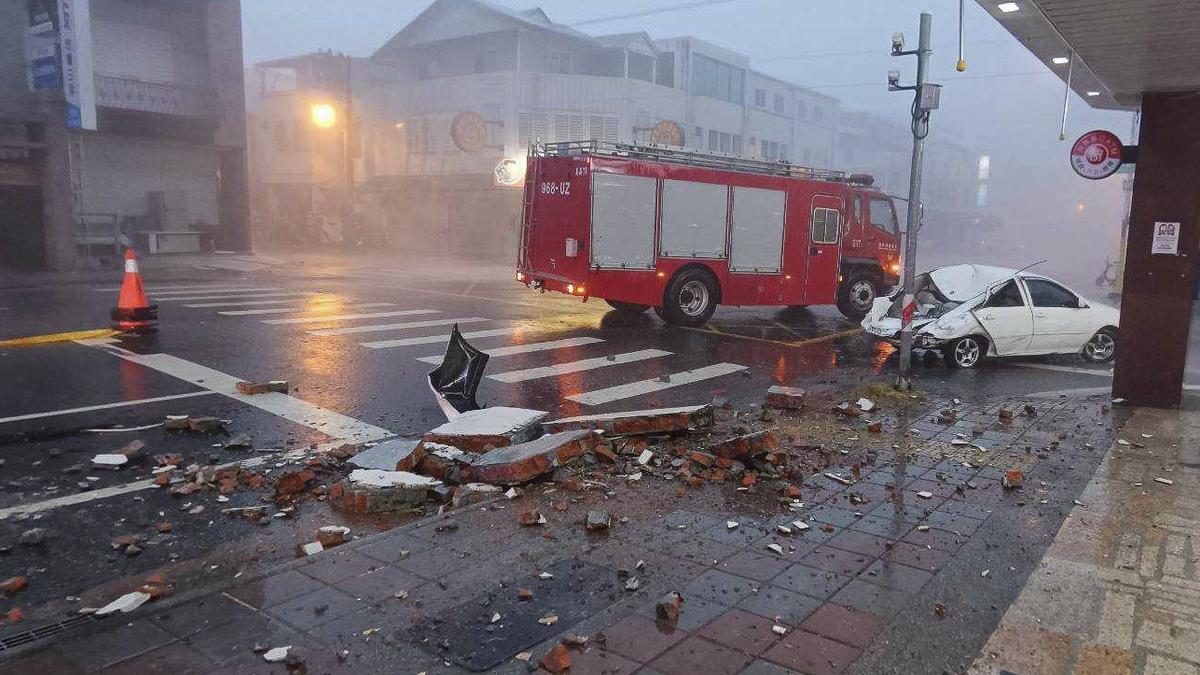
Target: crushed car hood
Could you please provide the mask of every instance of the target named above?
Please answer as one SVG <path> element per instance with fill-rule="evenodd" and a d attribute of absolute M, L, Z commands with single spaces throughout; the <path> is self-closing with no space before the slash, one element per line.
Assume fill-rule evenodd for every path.
<path fill-rule="evenodd" d="M 917 276 L 915 284 L 918 292 L 918 310 L 913 319 L 913 330 L 923 332 L 942 339 L 948 338 L 976 323 L 972 312 L 986 296 L 987 291 L 995 285 L 1019 274 L 1017 269 L 971 264 L 960 264 L 935 269 Z M 903 291 L 899 286 L 889 297 L 877 299 L 861 324 L 866 331 L 877 336 L 891 338 L 898 336 L 901 326 L 900 316 Z M 922 296 L 929 302 L 921 304 Z"/>
<path fill-rule="evenodd" d="M 961 264 L 935 269 L 928 273 L 938 290 L 950 301 L 962 302 L 982 294 L 995 284 L 1018 275 L 1018 270 L 1007 268 L 970 264 Z"/>

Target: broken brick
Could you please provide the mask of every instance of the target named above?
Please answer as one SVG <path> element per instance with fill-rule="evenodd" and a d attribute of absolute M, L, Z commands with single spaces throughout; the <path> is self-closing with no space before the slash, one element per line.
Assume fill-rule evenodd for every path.
<path fill-rule="evenodd" d="M 29 580 L 27 576 L 14 576 L 0 583 L 0 590 L 7 594 L 14 594 L 19 592 L 28 586 Z"/>
<path fill-rule="evenodd" d="M 757 480 L 757 474 L 753 472 L 748 472 L 744 474 L 739 483 L 741 487 L 751 487 L 756 484 Z"/>
<path fill-rule="evenodd" d="M 782 492 L 784 496 L 793 499 L 798 499 L 801 495 L 801 490 L 799 486 L 793 484 L 789 484 L 783 488 Z"/>
<path fill-rule="evenodd" d="M 771 387 L 767 390 L 766 399 L 766 404 L 773 407 L 787 409 L 800 409 L 804 407 L 806 394 L 805 390 L 798 388 L 776 385 Z"/>
<path fill-rule="evenodd" d="M 542 411 L 505 407 L 496 407 L 469 411 L 426 433 L 423 439 L 426 443 L 437 443 L 472 452 L 485 452 L 491 449 L 515 445 L 535 438 L 540 429 L 538 424 L 549 414 Z"/>
<path fill-rule="evenodd" d="M 1008 470 L 1005 470 L 1002 480 L 1002 484 L 1004 488 L 1012 489 L 1021 487 L 1023 483 L 1023 471 L 1016 469 L 1012 469 Z"/>
<path fill-rule="evenodd" d="M 689 454 L 689 459 L 697 464 L 707 468 L 712 466 L 716 458 L 712 455 L 708 453 L 698 451 L 694 451 Z"/>
<path fill-rule="evenodd" d="M 599 510 L 589 510 L 586 515 L 585 522 L 585 530 L 593 532 L 606 530 L 610 527 L 611 517 L 607 511 Z"/>
<path fill-rule="evenodd" d="M 598 430 L 609 436 L 617 436 L 672 433 L 701 428 L 710 427 L 713 422 L 713 411 L 711 405 L 703 405 L 674 408 L 655 409 L 581 416 L 561 419 L 543 423 L 543 426 L 548 433 L 557 433 L 569 430 Z"/>
<path fill-rule="evenodd" d="M 289 498 L 305 490 L 309 482 L 315 479 L 316 475 L 311 469 L 289 469 L 280 474 L 275 483 L 275 496 L 276 500 Z"/>
<path fill-rule="evenodd" d="M 1011 421 L 1014 417 L 1014 412 L 1010 409 L 1006 407 L 1001 407 L 998 411 L 998 419 L 1004 421 Z"/>
<path fill-rule="evenodd" d="M 764 453 L 778 448 L 778 441 L 773 429 L 765 430 L 735 437 L 718 443 L 708 448 L 709 452 L 717 456 L 732 459 L 743 459 Z"/>
<path fill-rule="evenodd" d="M 875 421 L 868 424 L 867 430 L 872 433 L 882 433 L 882 421 Z"/>
<path fill-rule="evenodd" d="M 615 463 L 619 459 L 617 455 L 607 443 L 596 443 L 592 450 L 596 457 L 608 463 Z"/>
<path fill-rule="evenodd" d="M 134 440 L 115 452 L 119 454 L 123 455 L 130 460 L 138 459 L 143 455 L 145 446 L 144 442 L 138 440 Z"/>
<path fill-rule="evenodd" d="M 435 443 L 427 443 L 422 441 L 419 447 L 422 458 L 417 466 L 420 473 L 451 483 L 460 483 L 464 482 L 467 469 L 471 463 L 479 459 L 480 454 L 465 452 L 457 448 Z"/>
<path fill-rule="evenodd" d="M 547 671 L 554 674 L 563 673 L 567 671 L 571 666 L 571 657 L 566 647 L 562 643 L 558 644 L 547 653 L 540 662 L 540 666 Z"/>
<path fill-rule="evenodd" d="M 176 453 L 168 453 L 164 454 L 158 454 L 154 456 L 154 458 L 156 465 L 161 467 L 170 466 L 177 466 L 183 463 L 183 459 L 181 455 Z"/>
<path fill-rule="evenodd" d="M 160 522 L 155 525 L 155 530 L 159 533 L 168 533 L 172 531 L 173 527 L 172 523 L 164 521 L 165 522 Z"/>
<path fill-rule="evenodd" d="M 238 392 L 244 395 L 258 395 L 268 393 L 280 393 L 287 394 L 291 388 L 287 381 L 277 380 L 279 381 L 253 382 L 240 381 L 235 384 Z"/>
<path fill-rule="evenodd" d="M 543 523 L 544 519 L 540 511 L 533 509 L 520 513 L 518 519 L 520 525 L 525 526 L 536 526 Z"/>
<path fill-rule="evenodd" d="M 184 430 L 188 429 L 190 420 L 187 415 L 168 415 L 165 419 L 163 425 L 165 430 Z"/>
<path fill-rule="evenodd" d="M 206 416 L 206 417 L 189 418 L 187 421 L 187 428 L 193 431 L 201 433 L 212 433 L 223 429 L 223 422 L 219 418 Z"/>
<path fill-rule="evenodd" d="M 529 442 L 492 450 L 470 465 L 466 473 L 471 481 L 507 485 L 523 483 L 563 465 L 568 461 L 592 449 L 597 444 L 597 436 L 589 431 L 568 431 L 545 436 Z"/>
<path fill-rule="evenodd" d="M 367 469 L 355 469 L 346 480 L 336 483 L 329 491 L 328 500 L 333 507 L 346 513 L 379 513 L 409 511 L 423 503 L 427 498 L 430 490 L 442 485 L 439 480 L 406 472 L 391 472 Z"/>
<path fill-rule="evenodd" d="M 349 528 L 341 526 L 325 526 L 318 529 L 317 536 L 317 540 L 325 550 L 342 544 L 346 542 L 350 532 Z"/>
<path fill-rule="evenodd" d="M 519 600 L 524 601 L 528 601 L 534 599 L 534 593 L 532 589 L 526 588 L 522 588 L 518 590 L 518 596 Z"/>
<path fill-rule="evenodd" d="M 672 591 L 661 597 L 656 607 L 656 615 L 659 620 L 673 623 L 677 621 L 684 600 L 678 592 Z"/>

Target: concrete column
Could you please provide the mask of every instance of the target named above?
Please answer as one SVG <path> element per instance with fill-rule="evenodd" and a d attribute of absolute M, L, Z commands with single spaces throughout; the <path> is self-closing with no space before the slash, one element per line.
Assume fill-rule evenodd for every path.
<path fill-rule="evenodd" d="M 1141 129 L 1125 262 L 1119 342 L 1112 394 L 1133 404 L 1160 407 L 1177 407 L 1181 399 L 1197 267 L 1200 262 L 1200 172 L 1195 159 L 1200 156 L 1200 96 L 1179 93 L 1148 93 L 1143 95 Z M 1156 222 L 1179 222 L 1179 255 L 1151 255 L 1151 248 Z"/>
<path fill-rule="evenodd" d="M 77 262 L 77 249 L 75 235 L 75 207 L 72 194 L 69 152 L 70 136 L 61 117 L 61 100 L 50 102 L 47 106 L 60 114 L 56 116 L 47 112 L 44 139 L 46 145 L 41 168 L 41 182 L 46 265 L 50 270 L 68 270 L 74 268 Z"/>

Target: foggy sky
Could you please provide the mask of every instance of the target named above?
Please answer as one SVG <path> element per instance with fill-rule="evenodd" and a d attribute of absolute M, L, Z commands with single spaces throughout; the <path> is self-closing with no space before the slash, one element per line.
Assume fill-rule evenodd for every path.
<path fill-rule="evenodd" d="M 992 157 L 990 204 L 1013 228 L 1013 248 L 998 253 L 996 262 L 1015 264 L 1029 256 L 1030 243 L 1051 261 L 1039 270 L 1076 279 L 1093 277 L 1106 254 L 1115 257 L 1123 206 L 1120 177 L 1090 182 L 1075 175 L 1067 162 L 1070 142 L 1095 127 L 1109 129 L 1131 144 L 1129 113 L 1092 110 L 1072 92 L 1066 142 L 1057 141 L 1064 84 L 971 0 L 966 3 L 967 72 L 956 73 L 957 0 L 733 0 L 723 3 L 647 16 L 588 24 L 578 28 L 591 35 L 646 30 L 653 38 L 692 35 L 749 55 L 753 68 L 839 98 L 844 109 L 869 110 L 897 120 L 907 120 L 912 94 L 886 92 L 886 71 L 898 68 L 911 83 L 916 58 L 892 58 L 889 54 L 891 34 L 904 31 L 910 46 L 916 43 L 919 12 L 930 11 L 934 17 L 930 81 L 944 84 L 940 109 L 932 115 L 931 139 L 941 134 L 970 144 Z M 248 63 L 326 48 L 365 57 L 429 5 L 429 0 L 243 0 L 245 56 Z M 682 0 L 607 0 L 598 3 L 575 0 L 493 0 L 516 9 L 541 6 L 552 20 L 566 24 L 680 4 Z"/>

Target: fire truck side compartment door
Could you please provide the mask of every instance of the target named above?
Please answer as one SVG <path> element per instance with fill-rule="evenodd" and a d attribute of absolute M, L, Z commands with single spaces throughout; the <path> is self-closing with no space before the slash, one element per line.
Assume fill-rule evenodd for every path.
<path fill-rule="evenodd" d="M 656 178 L 592 172 L 592 199 L 590 260 L 592 266 L 613 269 L 653 269 L 655 260 L 654 243 L 657 182 Z"/>
<path fill-rule="evenodd" d="M 663 257 L 717 259 L 725 257 L 726 245 L 726 228 L 728 213 L 728 186 L 722 185 L 668 179 L 663 181 L 662 202 L 662 221 L 660 250 Z"/>
<path fill-rule="evenodd" d="M 833 303 L 836 297 L 840 260 L 840 250 L 844 204 L 840 196 L 817 194 L 812 197 L 808 220 L 807 262 L 805 280 L 805 304 L 814 305 Z"/>
<path fill-rule="evenodd" d="M 786 193 L 782 191 L 743 187 L 734 187 L 734 193 L 730 268 L 731 272 L 772 273 L 781 273 L 784 238 L 785 204 Z"/>

